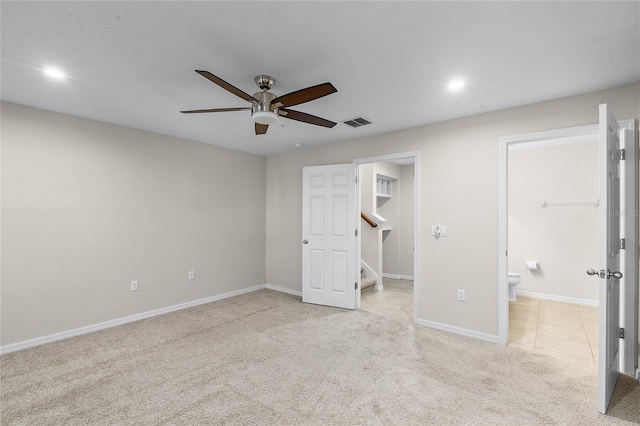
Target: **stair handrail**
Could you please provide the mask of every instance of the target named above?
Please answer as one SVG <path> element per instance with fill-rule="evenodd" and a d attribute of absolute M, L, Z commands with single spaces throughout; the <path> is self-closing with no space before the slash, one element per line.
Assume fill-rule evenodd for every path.
<path fill-rule="evenodd" d="M 367 222 L 373 229 L 379 225 L 375 222 L 365 214 L 362 211 L 361 213 L 361 218 Z"/>

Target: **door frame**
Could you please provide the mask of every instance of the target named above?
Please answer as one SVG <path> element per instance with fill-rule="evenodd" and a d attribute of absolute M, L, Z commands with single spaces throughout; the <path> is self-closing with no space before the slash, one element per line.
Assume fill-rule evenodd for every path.
<path fill-rule="evenodd" d="M 508 151 L 510 146 L 528 143 L 541 143 L 545 141 L 586 136 L 599 136 L 599 124 L 588 125 L 503 137 L 499 138 L 499 157 L 498 228 L 499 232 L 498 255 L 498 340 L 501 345 L 508 345 L 508 323 L 509 319 L 508 288 L 507 280 L 508 276 Z M 633 376 L 637 376 L 637 339 L 638 315 L 637 306 L 638 294 L 637 287 L 630 286 L 630 290 L 625 295 L 625 316 L 623 320 L 625 327 L 629 326 L 631 332 L 625 331 L 625 360 L 621 365 L 621 372 Z M 629 220 L 632 229 L 627 228 L 627 235 L 636 241 L 628 241 L 624 257 L 626 261 L 625 272 L 632 282 L 638 282 L 638 258 L 637 253 L 638 239 L 637 221 Z M 632 205 L 637 209 L 638 198 L 637 194 L 638 188 L 637 180 L 638 158 L 634 151 L 632 158 L 627 157 L 626 188 L 625 198 L 633 201 Z M 629 128 L 635 131 L 635 119 L 617 121 L 621 128 Z M 628 359 L 633 352 L 633 360 Z"/>
<path fill-rule="evenodd" d="M 358 183 L 356 186 L 356 194 L 358 206 L 357 214 L 358 218 L 357 222 L 358 236 L 356 247 L 356 258 L 358 271 L 360 270 L 361 248 L 361 231 L 362 221 L 360 220 L 361 202 L 361 193 L 360 188 L 361 184 L 360 175 L 360 165 L 374 163 L 390 161 L 409 158 L 413 158 L 414 164 L 413 207 L 413 238 L 414 242 L 413 263 L 414 290 L 413 295 L 413 321 L 414 325 L 418 319 L 418 309 L 419 281 L 418 277 L 419 229 L 419 206 L 418 189 L 420 180 L 419 175 L 419 151 L 410 151 L 406 152 L 354 159 L 353 162 L 356 166 L 356 174 L 358 177 Z M 356 293 L 356 309 L 360 309 L 361 301 L 361 290 Z M 380 276 L 382 280 L 382 271 L 380 271 Z"/>

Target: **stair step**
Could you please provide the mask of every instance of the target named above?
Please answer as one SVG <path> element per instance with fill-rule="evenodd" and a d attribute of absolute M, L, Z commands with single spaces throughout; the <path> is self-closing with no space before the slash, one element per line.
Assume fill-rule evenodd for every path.
<path fill-rule="evenodd" d="M 361 277 L 361 288 L 364 289 L 373 286 L 377 283 L 376 279 L 372 278 L 363 277 L 362 279 Z"/>

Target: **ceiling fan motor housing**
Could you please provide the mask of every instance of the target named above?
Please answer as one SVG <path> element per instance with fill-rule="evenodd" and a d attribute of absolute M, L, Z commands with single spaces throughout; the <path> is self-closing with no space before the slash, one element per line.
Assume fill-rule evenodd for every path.
<path fill-rule="evenodd" d="M 271 105 L 271 101 L 277 97 L 273 94 L 266 91 L 254 93 L 253 97 L 259 101 L 259 103 L 252 103 L 252 117 L 254 122 L 267 125 L 275 123 L 278 119 L 278 109 Z"/>

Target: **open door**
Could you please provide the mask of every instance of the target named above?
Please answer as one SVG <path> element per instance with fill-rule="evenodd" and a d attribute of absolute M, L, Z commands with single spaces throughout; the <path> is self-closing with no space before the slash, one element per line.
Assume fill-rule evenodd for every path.
<path fill-rule="evenodd" d="M 356 291 L 358 283 L 356 272 L 357 267 L 356 256 L 357 203 L 355 182 L 356 166 L 352 164 L 303 167 L 303 187 L 302 278 L 302 302 L 351 309 L 356 309 Z"/>
<path fill-rule="evenodd" d="M 599 349 L 598 372 L 598 409 L 602 414 L 606 412 L 620 372 L 620 340 L 621 336 L 620 317 L 620 289 L 624 279 L 621 269 L 621 244 L 623 233 L 621 226 L 622 213 L 624 209 L 621 183 L 621 160 L 620 129 L 617 121 L 604 103 L 599 110 L 600 178 L 600 188 L 600 271 L 588 270 L 588 274 L 598 276 L 600 281 L 599 306 Z"/>

